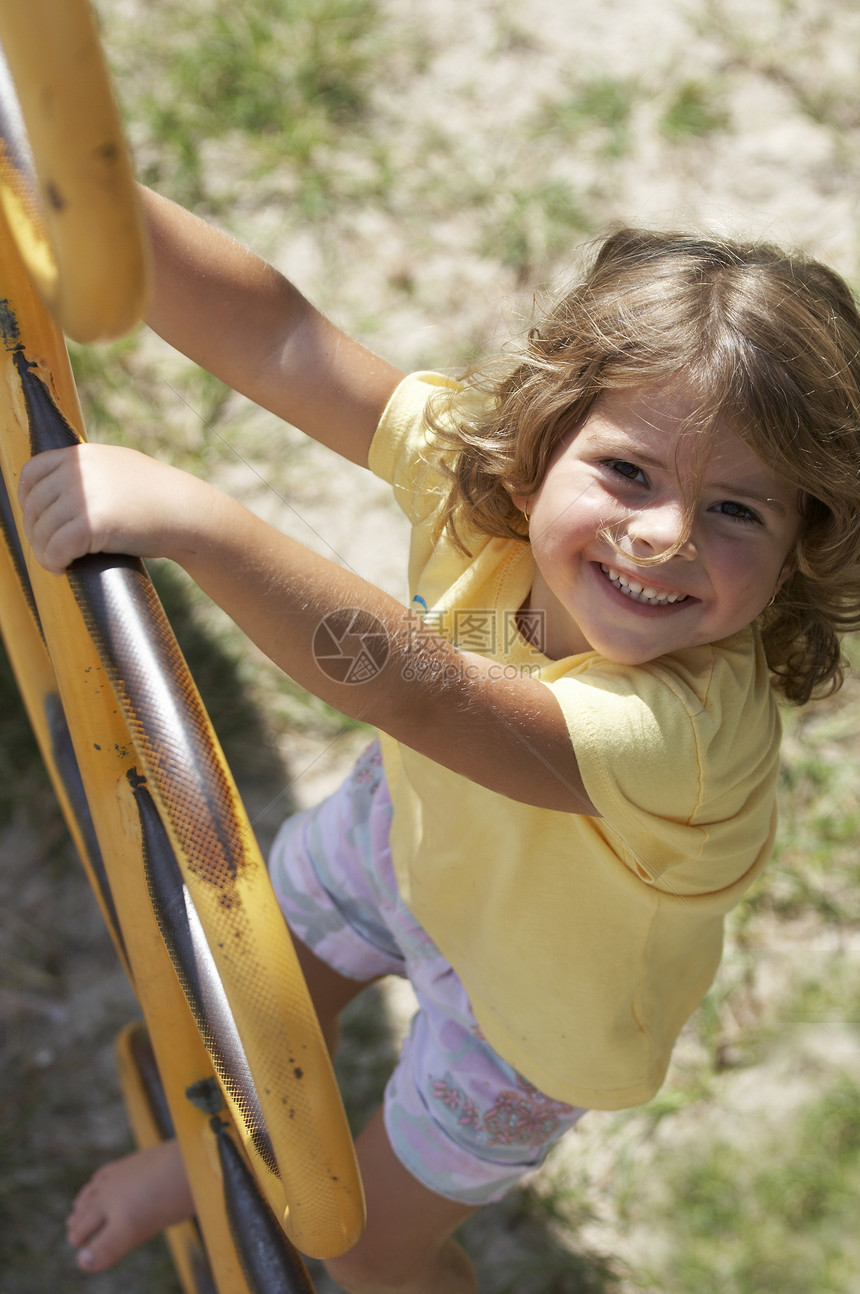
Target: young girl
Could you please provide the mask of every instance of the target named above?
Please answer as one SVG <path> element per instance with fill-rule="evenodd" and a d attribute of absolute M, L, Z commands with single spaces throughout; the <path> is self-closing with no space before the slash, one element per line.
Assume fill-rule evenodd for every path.
<path fill-rule="evenodd" d="M 206 483 L 127 449 L 94 445 L 42 454 L 27 466 L 20 482 L 26 530 L 39 561 L 57 574 L 84 552 L 117 551 L 175 559 L 291 677 L 347 714 L 373 722 L 382 734 L 338 793 L 285 823 L 272 851 L 271 874 L 331 1047 L 339 1011 L 368 983 L 390 972 L 411 978 L 420 1008 L 380 1110 L 356 1142 L 368 1199 L 368 1230 L 353 1251 L 327 1265 L 343 1290 L 455 1294 L 476 1289 L 474 1271 L 451 1234 L 476 1207 L 505 1193 L 589 1107 L 616 1109 L 647 1101 L 661 1086 L 677 1034 L 712 982 L 720 958 L 723 918 L 764 866 L 773 840 L 779 733 L 776 693 L 797 704 L 842 681 L 837 634 L 860 623 L 860 320 L 844 282 L 820 265 L 761 247 L 626 230 L 607 239 L 580 283 L 530 336 L 521 360 L 492 382 L 400 373 L 333 327 L 269 266 L 178 208 L 147 193 L 157 276 L 151 324 L 177 347 L 266 408 L 390 481 L 411 522 L 410 609 L 286 538 Z M 104 1168 L 78 1197 L 68 1228 L 82 1267 L 96 1272 L 192 1207 L 175 1146 Z M 346 671 L 328 642 L 366 662 L 363 672 Z"/>

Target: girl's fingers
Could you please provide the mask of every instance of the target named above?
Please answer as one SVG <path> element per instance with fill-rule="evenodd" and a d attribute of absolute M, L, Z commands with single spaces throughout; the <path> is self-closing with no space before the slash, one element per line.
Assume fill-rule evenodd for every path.
<path fill-rule="evenodd" d="M 61 575 L 75 559 L 93 551 L 86 532 L 82 527 L 78 518 L 53 522 L 49 518 L 35 530 L 32 542 L 33 551 L 40 564 L 52 574 Z"/>
<path fill-rule="evenodd" d="M 38 561 L 53 573 L 60 574 L 73 559 L 89 550 L 89 542 L 86 535 L 85 510 L 78 477 L 72 466 L 74 450 L 57 450 L 38 455 L 27 463 L 22 473 L 19 491 L 24 533 L 31 545 Z"/>
<path fill-rule="evenodd" d="M 74 451 L 64 449 L 45 452 L 37 455 L 24 465 L 21 475 L 18 494 L 22 509 L 25 531 L 59 498 L 67 484 L 67 456 Z"/>
<path fill-rule="evenodd" d="M 41 564 L 54 573 L 60 573 L 73 560 L 90 552 L 118 552 L 141 556 L 170 556 L 175 541 L 183 542 L 194 522 L 209 523 L 211 508 L 211 488 L 198 479 L 129 448 L 97 444 L 82 444 L 64 449 L 47 451 L 29 462 L 22 473 L 19 492 L 22 507 L 24 532 Z"/>
<path fill-rule="evenodd" d="M 29 498 L 33 490 L 53 475 L 65 463 L 77 454 L 77 447 L 70 447 L 51 450 L 37 454 L 24 465 L 19 482 L 19 498 L 22 504 Z"/>

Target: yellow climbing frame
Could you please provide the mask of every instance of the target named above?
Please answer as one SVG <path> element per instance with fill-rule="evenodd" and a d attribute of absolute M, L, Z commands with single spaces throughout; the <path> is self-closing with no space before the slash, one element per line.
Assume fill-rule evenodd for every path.
<path fill-rule="evenodd" d="M 83 422 L 61 328 L 80 341 L 116 336 L 139 319 L 146 296 L 147 258 L 135 188 L 87 0 L 5 0 L 0 9 L 0 39 L 4 52 L 0 119 L 0 624 L 8 653 L 58 798 L 117 949 L 139 1000 L 146 1027 L 126 1030 L 118 1042 L 119 1067 L 134 1132 L 142 1145 L 176 1132 L 195 1198 L 199 1228 L 187 1223 L 168 1237 L 186 1294 L 286 1294 L 313 1289 L 297 1251 L 316 1257 L 336 1256 L 356 1242 L 365 1221 L 362 1188 L 340 1098 L 314 1012 L 251 830 L 214 732 L 141 562 L 109 557 L 84 558 L 58 579 L 36 565 L 20 532 L 16 482 L 31 454 L 84 439 Z"/>

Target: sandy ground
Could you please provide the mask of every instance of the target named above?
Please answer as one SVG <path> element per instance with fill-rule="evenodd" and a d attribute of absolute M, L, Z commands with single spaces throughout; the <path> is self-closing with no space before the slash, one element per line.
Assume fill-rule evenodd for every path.
<path fill-rule="evenodd" d="M 452 368 L 522 326 L 536 293 L 564 276 L 577 240 L 616 220 L 660 226 L 693 224 L 803 246 L 857 281 L 860 114 L 856 98 L 860 11 L 848 0 L 515 0 L 477 0 L 468 7 L 450 0 L 384 0 L 389 28 L 406 53 L 375 93 L 372 129 L 385 139 L 393 182 L 379 204 L 367 200 L 303 228 L 290 213 L 290 176 L 261 176 L 236 206 L 230 225 L 297 279 L 308 293 L 400 366 Z M 161 1249 L 152 1246 L 115 1272 L 86 1280 L 75 1272 L 62 1240 L 62 1216 L 73 1192 L 99 1162 L 126 1148 L 128 1139 L 111 1058 L 112 1039 L 135 1007 L 43 787 L 27 783 L 19 809 L 0 839 L 0 1023 L 3 1027 L 0 1132 L 0 1289 L 6 1294 L 91 1290 L 93 1294 L 170 1294 L 176 1288 Z M 314 450 L 305 451 L 287 509 L 274 467 L 269 495 L 237 465 L 220 469 L 226 482 L 284 528 L 397 593 L 402 591 L 401 531 L 383 491 L 358 470 L 336 468 Z M 304 737 L 278 743 L 285 767 L 240 778 L 263 837 L 271 832 L 285 779 L 297 803 L 310 803 L 338 779 L 357 743 Z M 631 109 L 623 122 L 567 109 L 577 93 L 610 78 L 626 87 Z M 662 124 L 684 86 L 710 111 L 707 129 L 667 136 Z M 545 213 L 552 184 L 577 195 L 583 227 L 560 236 Z M 739 1083 L 731 1098 L 757 1118 L 760 1083 Z M 850 1034 L 830 1049 L 856 1064 L 856 1041 Z M 631 1243 L 597 1228 L 599 1246 L 631 1249 Z M 392 1000 L 378 1008 L 402 1028 L 403 1002 Z M 597 1157 L 605 1122 L 586 1147 Z M 487 1267 L 486 1291 L 504 1288 Z M 269 435 L 271 421 L 242 423 Z M 153 362 L 174 362 L 155 346 Z"/>

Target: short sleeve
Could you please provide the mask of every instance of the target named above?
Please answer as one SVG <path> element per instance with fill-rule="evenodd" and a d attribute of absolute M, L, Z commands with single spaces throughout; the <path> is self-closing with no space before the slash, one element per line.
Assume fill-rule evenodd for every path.
<path fill-rule="evenodd" d="M 586 790 L 602 817 L 601 828 L 612 840 L 616 853 L 647 883 L 686 895 L 713 893 L 736 883 L 759 859 L 774 830 L 774 788 L 778 770 L 779 722 L 765 663 L 750 636 L 739 635 L 726 649 L 704 646 L 630 670 L 593 656 L 579 669 L 550 685 L 562 708 Z"/>
<path fill-rule="evenodd" d="M 458 383 L 440 374 L 422 372 L 409 375 L 400 382 L 391 397 L 378 426 L 369 450 L 369 466 L 373 473 L 392 485 L 396 501 L 413 525 L 423 520 L 438 510 L 449 489 L 440 467 L 440 454 L 434 447 L 425 416 L 428 400 L 441 391 L 456 392 L 462 390 Z"/>

